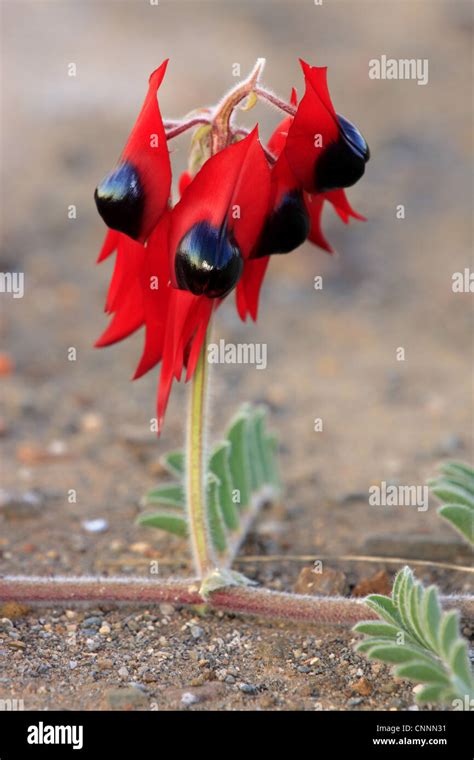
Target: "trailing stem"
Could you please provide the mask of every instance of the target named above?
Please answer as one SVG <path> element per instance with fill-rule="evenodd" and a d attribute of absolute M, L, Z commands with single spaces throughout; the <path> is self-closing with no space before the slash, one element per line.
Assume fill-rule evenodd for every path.
<path fill-rule="evenodd" d="M 234 613 L 250 614 L 260 617 L 315 624 L 319 623 L 345 625 L 352 625 L 360 620 L 376 619 L 377 615 L 365 603 L 363 599 L 352 599 L 340 597 L 317 597 L 270 591 L 264 589 L 235 586 L 217 590 L 204 599 L 199 590 L 200 579 L 180 579 L 159 581 L 141 578 L 47 577 L 22 577 L 8 576 L 0 579 L 0 603 L 5 602 L 29 603 L 46 605 L 71 604 L 87 602 L 107 604 L 126 603 L 136 606 L 148 606 L 165 602 L 188 606 L 207 604 L 208 608 Z M 474 598 L 466 595 L 440 597 L 444 609 L 457 608 L 466 619 L 474 618 Z"/>

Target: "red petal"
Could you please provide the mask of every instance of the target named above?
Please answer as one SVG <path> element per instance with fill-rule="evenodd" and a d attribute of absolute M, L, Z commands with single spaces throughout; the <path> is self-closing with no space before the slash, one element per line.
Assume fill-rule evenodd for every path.
<path fill-rule="evenodd" d="M 120 234 L 117 230 L 109 229 L 106 234 L 101 250 L 97 259 L 97 263 L 101 262 L 111 255 L 117 247 Z"/>
<path fill-rule="evenodd" d="M 236 295 L 237 309 L 240 317 L 244 322 L 248 313 L 255 322 L 257 318 L 260 292 L 270 257 L 264 257 L 262 258 L 249 260 L 245 261 L 242 275 L 237 287 Z"/>
<path fill-rule="evenodd" d="M 157 99 L 157 92 L 163 79 L 168 61 L 166 60 L 161 66 L 152 73 L 149 79 L 149 89 L 140 113 L 122 154 L 122 158 L 131 162 L 137 170 L 144 188 L 145 204 L 140 240 L 144 241 L 149 235 L 166 208 L 169 200 L 171 180 L 171 169 L 166 137 Z"/>
<path fill-rule="evenodd" d="M 367 219 L 363 216 L 354 211 L 350 205 L 345 192 L 344 189 L 339 189 L 325 193 L 324 196 L 333 206 L 336 212 L 345 224 L 349 223 L 350 216 L 361 221 L 367 221 Z"/>
<path fill-rule="evenodd" d="M 139 378 L 157 364 L 162 358 L 170 296 L 168 250 L 169 213 L 165 213 L 150 237 L 145 248 L 146 253 L 140 275 L 143 297 L 145 325 L 145 341 L 142 355 L 133 379 Z M 154 286 L 158 283 L 158 289 Z"/>
<path fill-rule="evenodd" d="M 143 299 L 140 284 L 137 279 L 131 286 L 126 298 L 114 315 L 109 325 L 105 331 L 95 344 L 96 347 L 104 347 L 110 345 L 127 337 L 134 332 L 142 325 L 144 320 Z"/>
<path fill-rule="evenodd" d="M 292 124 L 289 129 L 285 149 L 286 154 L 291 168 L 302 187 L 309 192 L 315 190 L 315 166 L 322 152 L 339 137 L 339 126 L 336 114 L 332 105 L 327 85 L 327 69 L 323 67 L 311 67 L 301 60 L 306 87 L 304 96 L 300 102 Z M 316 136 L 321 136 L 321 140 L 316 140 Z"/>
<path fill-rule="evenodd" d="M 214 227 L 219 228 L 226 222 L 229 230 L 233 232 L 243 257 L 247 258 L 261 230 L 268 204 L 270 189 L 270 171 L 255 129 L 245 139 L 231 145 L 210 158 L 206 162 L 185 190 L 181 199 L 173 209 L 170 234 L 171 277 L 173 285 L 176 287 L 174 264 L 175 253 L 182 238 L 196 223 L 206 221 Z M 238 218 L 233 217 L 238 213 Z"/>
<path fill-rule="evenodd" d="M 108 314 L 116 311 L 122 301 L 126 298 L 131 285 L 137 278 L 141 269 L 145 255 L 145 250 L 144 245 L 135 241 L 123 234 L 119 234 L 116 258 L 114 269 L 107 296 L 105 309 Z"/>
<path fill-rule="evenodd" d="M 179 180 L 178 187 L 180 197 L 182 196 L 184 192 L 191 182 L 192 180 L 191 174 L 189 172 L 185 171 L 181 175 Z"/>
<path fill-rule="evenodd" d="M 324 195 L 320 194 L 312 195 L 305 194 L 305 199 L 306 207 L 309 213 L 311 226 L 308 238 L 312 243 L 327 251 L 329 253 L 334 253 L 333 249 L 324 236 L 321 229 L 321 217 L 324 200 Z"/>
<path fill-rule="evenodd" d="M 195 305 L 196 297 L 190 293 L 173 289 L 171 291 L 164 342 L 163 357 L 158 388 L 157 405 L 158 429 L 161 430 L 175 372 L 176 359 L 180 346 L 184 327 L 190 310 Z"/>

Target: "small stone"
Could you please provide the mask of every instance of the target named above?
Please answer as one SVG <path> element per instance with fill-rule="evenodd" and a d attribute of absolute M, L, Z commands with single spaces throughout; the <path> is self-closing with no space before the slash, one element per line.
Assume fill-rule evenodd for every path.
<path fill-rule="evenodd" d="M 93 412 L 88 412 L 82 416 L 80 422 L 82 430 L 86 432 L 95 432 L 101 429 L 103 425 L 103 417 L 100 415 Z"/>
<path fill-rule="evenodd" d="M 352 689 L 362 696 L 369 696 L 372 691 L 372 686 L 366 678 L 362 677 L 352 685 Z"/>
<path fill-rule="evenodd" d="M 15 649 L 22 650 L 26 648 L 26 644 L 22 641 L 16 640 L 11 640 L 7 642 L 10 647 Z"/>
<path fill-rule="evenodd" d="M 66 610 L 65 613 L 66 618 L 69 620 L 71 620 L 77 617 L 77 612 L 73 610 Z"/>
<path fill-rule="evenodd" d="M 0 619 L 0 632 L 7 632 L 13 629 L 13 625 L 12 621 L 8 618 L 4 617 Z"/>
<path fill-rule="evenodd" d="M 113 689 L 108 689 L 105 693 L 105 699 L 109 709 L 126 711 L 137 710 L 142 710 L 148 708 L 149 704 L 148 699 L 143 691 L 134 686 L 128 687 L 121 687 Z"/>
<path fill-rule="evenodd" d="M 104 635 L 106 635 L 110 633 L 111 631 L 111 627 L 110 629 L 109 625 L 104 623 L 99 629 L 99 634 Z"/>
<path fill-rule="evenodd" d="M 352 596 L 364 597 L 370 594 L 375 594 L 390 595 L 392 586 L 390 579 L 385 570 L 381 570 L 370 577 L 360 580 L 352 591 Z"/>
<path fill-rule="evenodd" d="M 69 662 L 69 667 L 72 671 L 73 670 L 77 667 L 78 664 L 77 661 L 72 660 L 70 661 Z"/>
<path fill-rule="evenodd" d="M 100 626 L 102 623 L 102 618 L 97 616 L 91 616 L 83 620 L 82 626 L 85 627 L 91 627 Z"/>
<path fill-rule="evenodd" d="M 189 692 L 184 692 L 182 695 L 181 699 L 181 703 L 186 706 L 190 706 L 199 702 L 199 698 L 196 694 Z"/>
<path fill-rule="evenodd" d="M 347 701 L 347 705 L 350 706 L 356 706 L 363 702 L 363 698 L 362 697 L 358 697 L 356 698 L 352 698 Z"/>
<path fill-rule="evenodd" d="M 326 596 L 337 595 L 344 595 L 347 589 L 347 582 L 345 574 L 341 571 L 325 567 L 321 573 L 316 573 L 312 567 L 307 567 L 302 569 L 294 586 L 294 591 L 299 594 L 320 595 Z"/>
<path fill-rule="evenodd" d="M 2 514 L 8 519 L 34 517 L 42 513 L 45 506 L 45 498 L 41 492 L 34 490 L 30 490 L 20 493 L 8 492 L 4 490 L 0 490 L 0 514 Z"/>
<path fill-rule="evenodd" d="M 258 692 L 257 687 L 251 684 L 245 683 L 241 683 L 239 686 L 240 691 L 248 695 L 256 695 Z"/>
<path fill-rule="evenodd" d="M 159 605 L 159 607 L 161 614 L 168 617 L 172 615 L 174 611 L 174 606 L 168 603 L 163 603 Z"/>
<path fill-rule="evenodd" d="M 109 659 L 103 658 L 101 658 L 97 660 L 97 667 L 101 670 L 111 670 L 113 667 L 113 661 Z"/>
<path fill-rule="evenodd" d="M 236 680 L 234 676 L 230 674 L 225 677 L 224 681 L 229 684 L 233 684 L 237 681 Z"/>
<path fill-rule="evenodd" d="M 131 552 L 141 555 L 147 555 L 151 550 L 152 552 L 152 548 L 149 543 L 143 542 L 136 542 L 131 544 L 129 548 Z"/>
<path fill-rule="evenodd" d="M 191 629 L 191 634 L 194 639 L 198 639 L 203 635 L 204 631 L 201 627 L 197 626 L 192 626 Z"/>
<path fill-rule="evenodd" d="M 104 532 L 108 529 L 109 525 L 108 521 L 103 518 L 95 518 L 82 521 L 81 525 L 86 532 L 91 533 L 99 533 Z"/>
<path fill-rule="evenodd" d="M 123 666 L 118 669 L 118 674 L 122 679 L 126 679 L 129 678 L 129 673 L 128 669 L 124 666 Z"/>
<path fill-rule="evenodd" d="M 388 682 L 380 685 L 379 689 L 382 693 L 389 694 L 393 693 L 396 689 L 396 685 L 392 682 Z"/>

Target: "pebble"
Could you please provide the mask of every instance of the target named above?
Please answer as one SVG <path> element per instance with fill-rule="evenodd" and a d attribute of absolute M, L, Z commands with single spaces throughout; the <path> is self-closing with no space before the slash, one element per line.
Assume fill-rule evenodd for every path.
<path fill-rule="evenodd" d="M 362 697 L 358 697 L 356 698 L 352 698 L 348 700 L 347 701 L 347 705 L 350 706 L 356 706 L 363 702 L 363 698 Z"/>
<path fill-rule="evenodd" d="M 107 531 L 109 527 L 109 524 L 107 520 L 103 518 L 95 518 L 82 521 L 81 525 L 86 532 L 91 533 L 99 533 Z"/>
<path fill-rule="evenodd" d="M 40 491 L 34 490 L 30 490 L 20 493 L 8 492 L 4 490 L 0 490 L 0 513 L 5 515 L 8 519 L 19 517 L 23 518 L 28 517 L 34 517 L 40 514 L 43 510 L 45 506 L 45 497 Z"/>
<path fill-rule="evenodd" d="M 73 660 L 72 660 L 70 661 L 69 662 L 69 667 L 72 671 L 73 670 L 77 667 L 78 664 L 77 661 Z"/>
<path fill-rule="evenodd" d="M 202 628 L 198 626 L 192 626 L 191 629 L 191 634 L 194 639 L 198 639 L 202 636 L 204 632 L 203 628 Z"/>
<path fill-rule="evenodd" d="M 124 666 L 123 666 L 118 669 L 118 674 L 122 679 L 126 679 L 129 677 L 129 673 L 128 669 Z"/>
<path fill-rule="evenodd" d="M 199 702 L 200 701 L 198 696 L 193 693 L 189 692 L 184 692 L 181 698 L 181 703 L 186 706 L 190 706 Z"/>
<path fill-rule="evenodd" d="M 104 695 L 108 707 L 113 710 L 124 710 L 126 711 L 138 709 L 146 709 L 149 705 L 148 699 L 142 690 L 134 686 L 107 689 Z"/>
<path fill-rule="evenodd" d="M 367 578 L 364 578 L 358 582 L 352 591 L 352 596 L 363 597 L 367 596 L 369 594 L 375 594 L 390 595 L 391 593 L 392 583 L 386 571 L 382 570 Z"/>
<path fill-rule="evenodd" d="M 372 690 L 372 686 L 366 678 L 362 677 L 352 685 L 352 689 L 362 696 L 367 696 L 371 694 Z"/>
<path fill-rule="evenodd" d="M 92 616 L 87 618 L 82 622 L 82 626 L 86 627 L 90 627 L 101 626 L 103 622 L 102 618 L 97 616 Z"/>
<path fill-rule="evenodd" d="M 245 694 L 252 695 L 256 695 L 258 692 L 257 687 L 251 684 L 245 683 L 241 683 L 239 686 L 240 691 L 244 693 Z"/>
<path fill-rule="evenodd" d="M 0 619 L 0 632 L 7 632 L 13 629 L 13 625 L 12 621 L 8 618 L 4 617 Z"/>
<path fill-rule="evenodd" d="M 333 569 L 325 566 L 322 573 L 316 573 L 312 567 L 307 567 L 302 569 L 294 586 L 295 593 L 303 594 L 328 596 L 333 595 L 343 595 L 347 589 L 347 580 L 345 574 L 341 571 Z"/>

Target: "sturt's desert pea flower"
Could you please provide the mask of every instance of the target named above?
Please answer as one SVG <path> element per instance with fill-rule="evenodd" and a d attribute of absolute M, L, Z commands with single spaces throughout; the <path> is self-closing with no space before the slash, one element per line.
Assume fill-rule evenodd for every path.
<path fill-rule="evenodd" d="M 149 77 L 149 89 L 140 113 L 116 167 L 100 182 L 95 192 L 95 198 L 98 210 L 104 221 L 110 228 L 124 233 L 134 239 L 144 242 L 158 222 L 168 203 L 171 183 L 171 169 L 166 136 L 157 100 L 157 93 L 163 79 L 168 61 L 166 61 Z"/>
<path fill-rule="evenodd" d="M 286 140 L 285 152 L 292 171 L 304 190 L 311 193 L 328 191 L 352 186 L 361 178 L 370 155 L 368 146 L 358 129 L 343 117 L 336 114 L 332 103 L 327 84 L 327 69 L 323 67 L 312 67 L 301 60 L 305 81 L 305 93 L 297 109 Z"/>
<path fill-rule="evenodd" d="M 99 262 L 116 252 L 114 269 L 106 299 L 105 311 L 111 315 L 111 322 L 96 344 L 99 348 L 110 345 L 144 327 L 144 347 L 133 379 L 138 378 L 161 363 L 157 400 L 158 429 L 162 424 L 174 378 L 190 380 L 195 371 L 213 312 L 235 288 L 237 312 L 242 320 L 257 318 L 261 287 L 271 255 L 293 251 L 306 239 L 329 252 L 333 250 L 321 231 L 321 216 L 325 200 L 329 202 L 345 224 L 350 218 L 365 219 L 352 209 L 343 190 L 364 167 L 369 151 L 359 132 L 334 112 L 327 88 L 326 70 L 302 64 L 307 88 L 300 104 L 293 89 L 290 104 L 278 100 L 287 114 L 275 130 L 266 147 L 262 147 L 256 126 L 250 133 L 234 127 L 231 119 L 223 120 L 222 113 L 235 109 L 232 90 L 215 110 L 205 108 L 182 120 L 163 123 L 156 98 L 168 62 L 164 62 L 150 77 L 147 97 L 117 166 L 98 186 L 95 197 L 99 211 L 109 229 L 99 255 Z M 179 180 L 180 198 L 173 208 L 170 197 L 171 171 L 167 140 L 195 126 L 203 150 L 197 166 L 194 158 Z M 314 134 L 322 134 L 322 148 L 314 147 Z M 277 98 L 260 89 L 264 97 Z"/>

